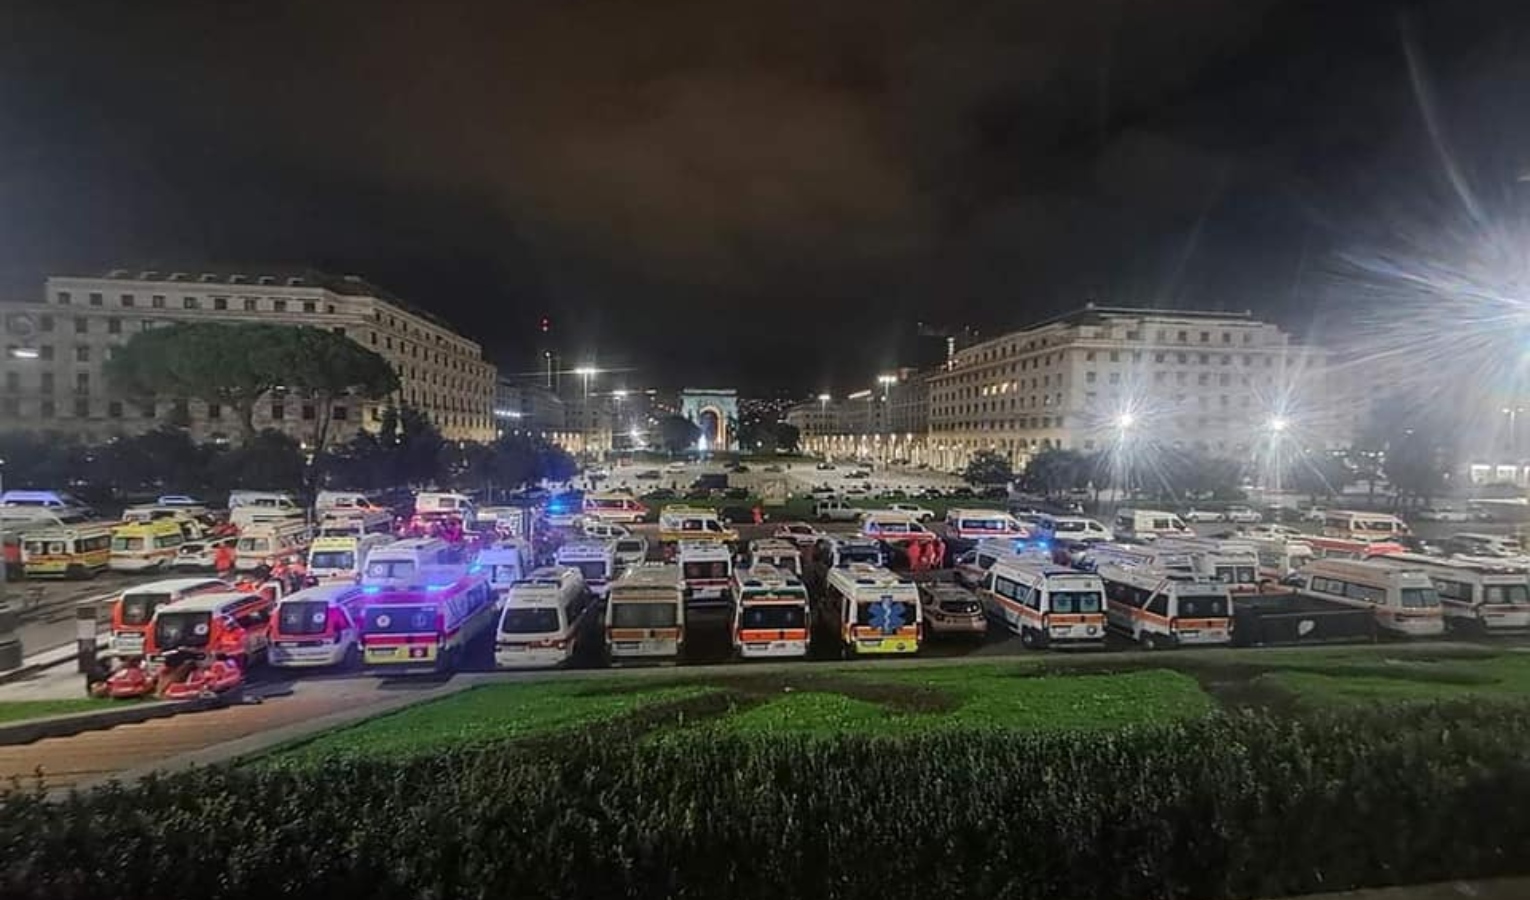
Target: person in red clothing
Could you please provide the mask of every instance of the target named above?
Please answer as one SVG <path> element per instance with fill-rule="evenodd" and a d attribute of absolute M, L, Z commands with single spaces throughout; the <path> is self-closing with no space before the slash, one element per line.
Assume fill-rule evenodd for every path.
<path fill-rule="evenodd" d="M 227 579 L 232 577 L 235 567 L 236 555 L 232 546 L 226 542 L 216 547 L 214 554 L 214 568 L 219 578 Z"/>
<path fill-rule="evenodd" d="M 911 540 L 906 543 L 906 549 L 910 571 L 916 573 L 923 570 L 925 563 L 925 559 L 923 549 L 923 541 Z"/>

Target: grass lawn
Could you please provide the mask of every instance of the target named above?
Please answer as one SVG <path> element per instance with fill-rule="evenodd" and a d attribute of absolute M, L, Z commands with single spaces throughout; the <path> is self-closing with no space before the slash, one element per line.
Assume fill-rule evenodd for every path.
<path fill-rule="evenodd" d="M 73 699 L 0 702 L 0 723 L 9 723 L 30 719 L 92 711 L 111 705 L 114 701 L 102 699 L 80 698 Z"/>
<path fill-rule="evenodd" d="M 1390 701 L 1432 701 L 1466 696 L 1513 700 L 1530 699 L 1530 656 L 1516 652 L 1478 659 L 1365 660 L 1311 665 L 1296 660 L 1284 670 L 1259 675 L 1255 682 L 1291 693 L 1299 704 L 1313 706 Z"/>
<path fill-rule="evenodd" d="M 711 690 L 706 687 L 669 685 L 646 690 L 632 690 L 626 683 L 561 681 L 486 685 L 337 730 L 278 753 L 272 760 L 298 762 L 339 755 L 414 755 L 448 747 L 513 740 L 612 719 L 653 704 L 699 696 Z"/>

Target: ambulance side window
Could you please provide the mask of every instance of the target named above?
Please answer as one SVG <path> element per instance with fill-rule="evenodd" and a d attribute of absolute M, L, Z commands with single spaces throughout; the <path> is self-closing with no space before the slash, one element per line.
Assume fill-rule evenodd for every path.
<path fill-rule="evenodd" d="M 1147 605 L 1147 611 L 1158 616 L 1167 616 L 1168 597 L 1163 594 L 1158 594 L 1153 597 Z"/>

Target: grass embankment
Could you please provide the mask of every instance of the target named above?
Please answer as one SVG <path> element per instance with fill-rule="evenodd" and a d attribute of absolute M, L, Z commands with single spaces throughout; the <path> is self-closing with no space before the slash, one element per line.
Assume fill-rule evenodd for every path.
<path fill-rule="evenodd" d="M 114 701 L 99 699 L 80 698 L 72 699 L 0 702 L 0 723 L 7 724 L 25 720 L 100 710 L 110 706 Z"/>

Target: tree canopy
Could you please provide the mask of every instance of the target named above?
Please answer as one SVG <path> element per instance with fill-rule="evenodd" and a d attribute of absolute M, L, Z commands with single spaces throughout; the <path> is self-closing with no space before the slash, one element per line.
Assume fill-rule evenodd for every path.
<path fill-rule="evenodd" d="M 700 437 L 700 428 L 694 423 L 680 415 L 669 415 L 659 421 L 658 430 L 661 445 L 672 454 L 685 452 L 695 447 Z"/>
<path fill-rule="evenodd" d="M 994 486 L 1006 484 L 1013 480 L 1014 476 L 1011 464 L 1008 458 L 992 450 L 980 450 L 973 454 L 964 471 L 963 477 L 968 483 L 979 486 Z"/>

